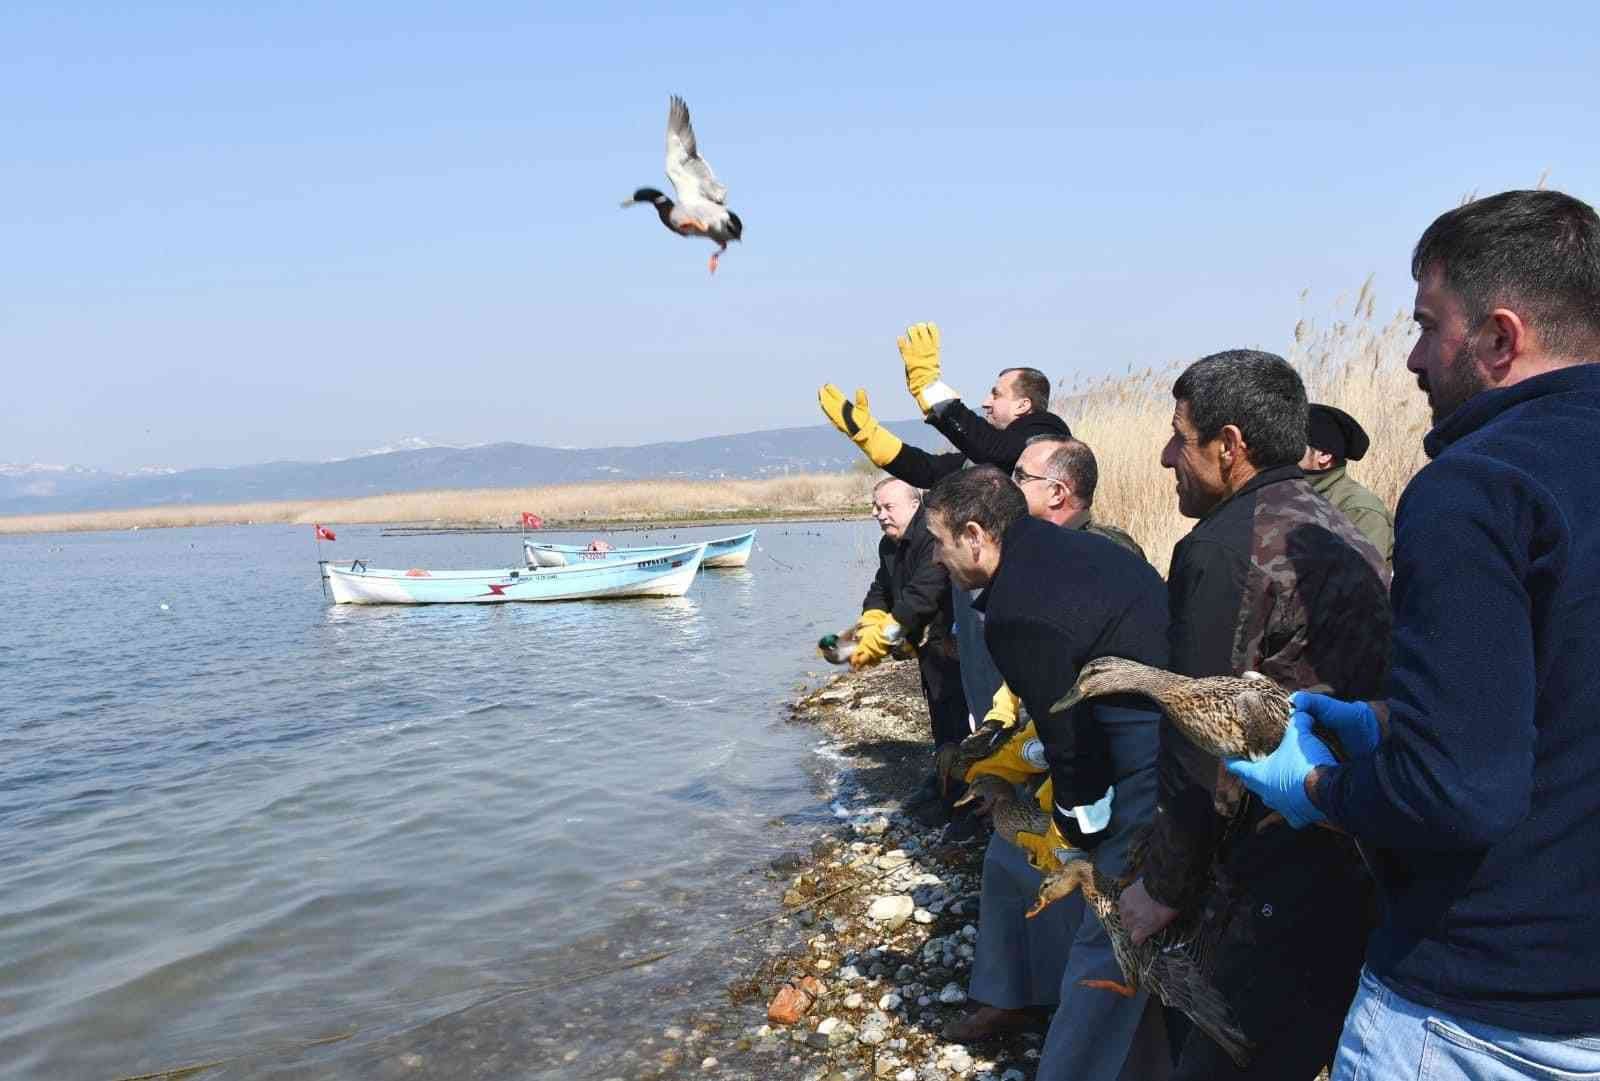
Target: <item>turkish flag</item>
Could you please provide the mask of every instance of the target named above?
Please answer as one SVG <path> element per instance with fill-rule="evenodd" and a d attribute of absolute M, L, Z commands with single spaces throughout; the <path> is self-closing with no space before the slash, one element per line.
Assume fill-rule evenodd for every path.
<path fill-rule="evenodd" d="M 538 515 L 528 512 L 522 512 L 521 516 L 523 528 L 528 529 L 541 529 L 544 525 L 543 519 Z"/>
<path fill-rule="evenodd" d="M 319 524 L 314 526 L 316 539 L 321 540 L 333 541 L 336 540 L 336 535 L 332 530 L 325 528 Z"/>

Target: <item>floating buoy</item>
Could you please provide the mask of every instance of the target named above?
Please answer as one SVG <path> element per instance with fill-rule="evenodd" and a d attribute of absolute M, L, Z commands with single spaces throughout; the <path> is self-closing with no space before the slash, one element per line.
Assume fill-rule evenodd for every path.
<path fill-rule="evenodd" d="M 161 603 L 159 607 L 161 611 L 166 611 L 170 610 L 168 603 Z"/>

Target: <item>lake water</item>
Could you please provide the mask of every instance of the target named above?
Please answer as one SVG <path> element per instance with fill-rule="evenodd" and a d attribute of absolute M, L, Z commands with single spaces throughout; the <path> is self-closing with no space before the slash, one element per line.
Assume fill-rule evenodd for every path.
<path fill-rule="evenodd" d="M 764 525 L 749 569 L 702 572 L 686 598 L 498 606 L 336 607 L 324 602 L 310 527 L 257 526 L 0 538 L 9 597 L 0 629 L 0 1078 L 111 1080 L 189 1064 L 223 1062 L 200 1077 L 624 1077 L 641 1041 L 693 1008 L 717 1005 L 741 946 L 729 928 L 772 911 L 776 887 L 761 871 L 827 813 L 814 782 L 816 732 L 784 723 L 794 688 L 825 668 L 812 644 L 858 611 L 878 533 L 867 523 Z M 515 534 L 384 538 L 376 527 L 339 527 L 329 558 L 367 557 L 377 566 L 503 567 L 521 555 Z M 613 535 L 619 545 L 727 535 L 726 528 Z M 673 955 L 647 968 L 594 975 L 665 949 Z"/>

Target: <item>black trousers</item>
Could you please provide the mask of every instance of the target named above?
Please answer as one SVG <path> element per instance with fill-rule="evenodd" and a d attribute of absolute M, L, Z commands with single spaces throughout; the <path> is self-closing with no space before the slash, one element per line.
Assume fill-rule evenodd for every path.
<path fill-rule="evenodd" d="M 953 640 L 941 638 L 930 640 L 917 654 L 923 689 L 930 715 L 933 740 L 936 747 L 946 742 L 959 742 L 971 733 L 968 709 L 962 683 L 960 666 Z"/>
<path fill-rule="evenodd" d="M 1189 1025 L 1171 1081 L 1199 1081 L 1203 1079 L 1310 1081 L 1331 1061 L 1354 993 L 1373 921 L 1374 888 L 1348 839 L 1318 827 L 1297 831 L 1280 822 L 1258 832 L 1256 827 L 1265 812 L 1253 801 L 1223 847 L 1208 910 L 1226 922 L 1217 947 L 1211 978 L 1230 1004 L 1240 1026 L 1257 1047 L 1249 1068 L 1241 1069 L 1202 1031 Z"/>

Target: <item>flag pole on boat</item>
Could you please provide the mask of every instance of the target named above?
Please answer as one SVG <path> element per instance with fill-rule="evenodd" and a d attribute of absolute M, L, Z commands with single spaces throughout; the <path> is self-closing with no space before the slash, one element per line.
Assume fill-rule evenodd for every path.
<path fill-rule="evenodd" d="M 327 561 L 322 556 L 321 542 L 325 539 L 331 542 L 336 540 L 336 534 L 331 530 L 325 528 L 320 524 L 314 522 L 314 538 L 317 548 L 319 571 L 319 581 L 322 587 L 325 599 L 328 599 L 327 573 L 325 569 Z"/>
<path fill-rule="evenodd" d="M 525 511 L 520 512 L 521 536 L 523 547 L 524 559 L 532 566 L 527 547 L 526 532 L 530 529 L 542 528 L 543 520 L 538 515 Z"/>

